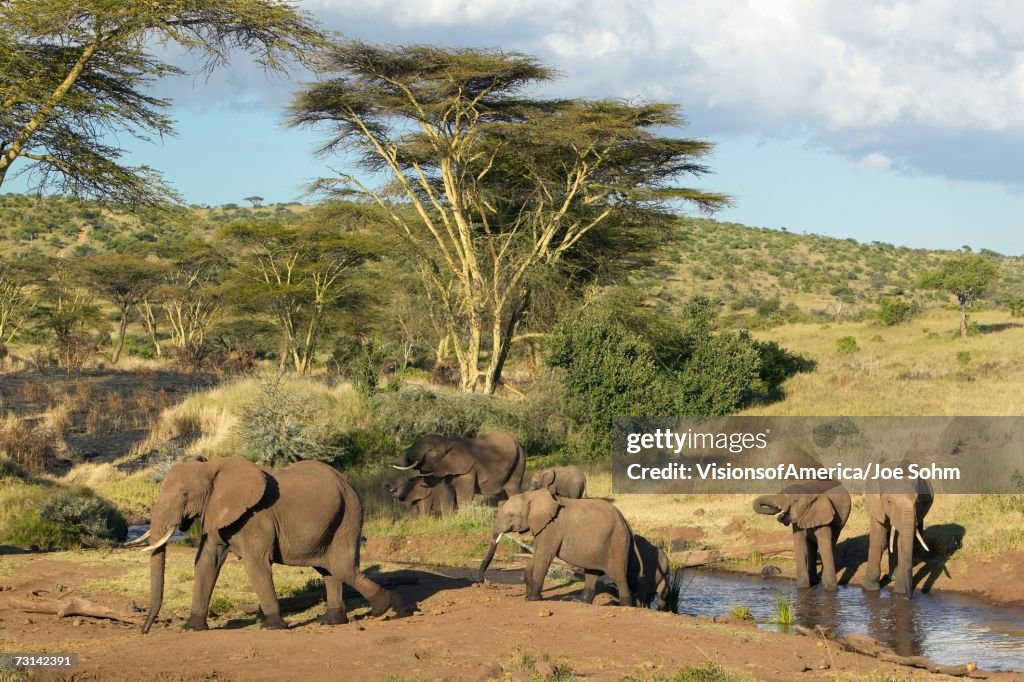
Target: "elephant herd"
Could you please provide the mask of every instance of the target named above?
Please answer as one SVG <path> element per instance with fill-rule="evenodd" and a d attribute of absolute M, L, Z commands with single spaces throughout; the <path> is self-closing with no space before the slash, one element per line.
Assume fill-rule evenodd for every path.
<path fill-rule="evenodd" d="M 910 597 L 913 592 L 913 551 L 916 538 L 925 550 L 929 551 L 922 534 L 924 517 L 928 513 L 934 498 L 931 486 L 926 479 L 912 479 L 906 474 L 908 462 L 901 462 L 890 466 L 892 471 L 901 470 L 904 474 L 886 482 L 868 481 L 863 500 L 869 517 L 869 544 L 866 573 L 861 585 L 866 591 L 880 590 L 881 558 L 887 543 L 891 562 L 895 558 L 893 581 L 895 591 Z M 840 485 L 830 480 L 793 485 L 777 494 L 760 496 L 752 503 L 756 513 L 776 515 L 779 522 L 792 527 L 798 587 L 810 587 L 817 575 L 817 562 L 820 555 L 822 567 L 821 582 L 827 590 L 837 590 L 835 549 L 838 538 L 849 517 L 852 505 L 849 493 Z"/>
<path fill-rule="evenodd" d="M 323 463 L 305 460 L 276 471 L 236 457 L 208 461 L 198 457 L 174 465 L 164 477 L 151 517 L 150 531 L 129 545 L 152 543 L 143 550 L 150 553 L 150 604 L 143 631 L 148 632 L 158 615 L 163 601 L 166 546 L 176 530 L 186 531 L 197 519 L 202 526 L 196 556 L 191 610 L 184 629 L 205 630 L 214 585 L 227 555 L 239 557 L 261 605 L 265 628 L 284 628 L 271 570 L 273 564 L 313 567 L 324 579 L 328 608 L 319 621 L 328 625 L 348 622 L 341 591 L 346 583 L 368 600 L 373 614 L 406 611 L 397 593 L 382 588 L 359 570 L 364 509 L 358 494 L 343 474 Z M 664 605 L 669 581 L 669 561 L 665 552 L 634 532 L 619 510 L 607 500 L 585 497 L 586 479 L 579 467 L 558 467 L 536 471 L 524 487 L 526 456 L 518 442 L 509 433 L 493 432 L 472 439 L 427 435 L 397 455 L 394 467 L 413 475 L 385 486 L 413 514 L 444 514 L 469 504 L 475 494 L 497 496 L 501 502 L 493 523 L 490 542 L 478 572 L 481 582 L 504 533 L 530 533 L 534 539 L 533 557 L 524 574 L 528 600 L 540 599 L 545 575 L 556 558 L 584 571 L 584 588 L 579 598 L 588 604 L 594 599 L 598 577 L 605 574 L 615 583 L 621 604 L 648 606 L 655 597 Z M 793 529 L 798 586 L 809 587 L 816 576 L 817 554 L 821 555 L 825 588 L 836 588 L 834 547 L 851 509 L 849 493 L 830 484 L 794 489 L 756 499 L 754 510 L 773 515 Z M 931 503 L 931 489 L 868 491 L 865 503 L 871 517 L 869 561 L 865 589 L 878 589 L 881 553 L 887 537 L 899 547 L 899 563 L 894 579 L 898 592 L 912 593 L 910 562 L 915 534 L 920 539 L 921 522 Z"/>

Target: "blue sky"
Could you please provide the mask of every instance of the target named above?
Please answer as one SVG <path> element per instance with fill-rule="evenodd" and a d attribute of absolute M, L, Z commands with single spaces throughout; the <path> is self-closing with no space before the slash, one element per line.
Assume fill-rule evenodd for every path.
<path fill-rule="evenodd" d="M 349 37 L 374 42 L 496 47 L 535 54 L 564 75 L 542 95 L 643 98 L 681 103 L 689 123 L 679 134 L 709 138 L 718 144 L 710 163 L 715 173 L 694 184 L 734 195 L 736 204 L 715 217 L 747 224 L 932 248 L 982 247 L 1024 256 L 1024 46 L 1024 16 L 1012 2 L 935 0 L 848 3 L 835 0 L 765 0 L 729 1 L 642 0 L 631 3 L 588 0 L 308 0 L 301 3 L 328 27 Z M 345 164 L 343 159 L 314 160 L 315 132 L 284 129 L 280 118 L 298 81 L 267 78 L 241 55 L 230 67 L 206 79 L 181 78 L 160 82 L 157 93 L 174 98 L 178 135 L 154 146 L 130 142 L 132 162 L 157 167 L 190 203 L 239 203 L 252 193 L 273 201 L 300 200 L 303 184 Z"/>

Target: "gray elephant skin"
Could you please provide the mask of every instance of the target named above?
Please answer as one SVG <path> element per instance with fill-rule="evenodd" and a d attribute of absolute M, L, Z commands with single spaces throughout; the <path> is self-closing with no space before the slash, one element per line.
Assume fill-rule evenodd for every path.
<path fill-rule="evenodd" d="M 419 474 L 448 479 L 455 491 L 456 507 L 461 508 L 471 504 L 474 494 L 493 495 L 506 499 L 520 492 L 522 488 L 526 459 L 523 449 L 513 436 L 505 432 L 496 431 L 473 438 L 452 437 L 437 435 L 428 435 L 419 439 L 408 448 L 399 453 L 393 467 L 402 470 L 416 470 Z"/>
<path fill-rule="evenodd" d="M 428 476 L 424 477 L 415 476 L 405 479 L 398 479 L 385 483 L 385 487 L 394 498 L 406 506 L 410 514 L 414 516 L 431 515 L 444 515 L 452 512 L 455 508 L 455 496 L 453 488 L 446 480 Z"/>
<path fill-rule="evenodd" d="M 926 479 L 907 479 L 909 462 L 879 465 L 903 470 L 903 480 L 868 481 L 864 498 L 869 517 L 869 547 L 866 573 L 862 583 L 863 589 L 872 591 L 880 589 L 881 569 L 880 565 L 882 552 L 888 542 L 891 564 L 893 555 L 897 560 L 892 582 L 895 592 L 911 597 L 914 589 L 913 576 L 913 554 L 915 538 L 919 539 L 924 549 L 929 551 L 923 537 L 923 521 L 932 505 L 934 497 L 931 485 Z"/>
<path fill-rule="evenodd" d="M 576 466 L 563 466 L 542 469 L 532 473 L 529 484 L 529 490 L 547 489 L 557 496 L 579 499 L 585 496 L 586 477 L 582 469 Z"/>
<path fill-rule="evenodd" d="M 262 467 L 242 458 L 233 457 L 208 461 L 198 459 L 176 464 L 168 472 L 161 485 L 151 518 L 151 531 L 132 544 L 140 543 L 151 537 L 158 540 L 144 551 L 151 552 L 150 606 L 143 631 L 147 633 L 161 609 L 167 544 L 176 529 L 186 530 L 197 519 L 201 519 L 202 529 L 196 557 L 191 611 L 184 630 L 206 630 L 210 600 L 219 572 L 229 553 L 240 558 L 264 614 L 263 628 L 274 629 L 286 628 L 274 588 L 271 569 L 273 563 L 312 567 L 324 577 L 327 595 L 327 611 L 320 621 L 327 624 L 348 622 L 342 597 L 343 582 L 352 586 L 370 603 L 373 613 L 379 615 L 391 607 L 400 610 L 397 597 L 368 578 L 359 570 L 359 548 L 363 519 L 361 500 L 343 475 L 324 463 L 301 461 L 278 471 Z"/>
<path fill-rule="evenodd" d="M 546 489 L 514 495 L 499 509 L 492 526 L 492 537 L 479 571 L 479 580 L 482 581 L 502 535 L 511 532 L 533 534 L 535 543 L 532 560 L 524 571 L 528 600 L 540 600 L 545 577 L 554 557 L 585 570 L 585 585 L 579 600 L 589 603 L 593 602 L 597 580 L 602 573 L 608 575 L 617 585 L 620 605 L 634 606 L 634 599 L 629 586 L 628 571 L 630 556 L 633 552 L 633 533 L 619 510 L 606 500 L 557 498 Z"/>
<path fill-rule="evenodd" d="M 664 610 L 666 606 L 666 598 L 670 575 L 670 564 L 668 556 L 661 548 L 654 545 L 643 536 L 634 534 L 633 539 L 633 550 L 630 557 L 628 572 L 628 578 L 631 590 L 638 606 L 648 607 L 656 596 L 659 601 L 660 608 Z"/>
<path fill-rule="evenodd" d="M 848 519 L 851 509 L 851 499 L 847 490 L 834 481 L 809 481 L 789 486 L 778 494 L 760 496 L 752 503 L 756 513 L 776 515 L 779 522 L 791 526 L 793 532 L 794 552 L 798 588 L 808 588 L 817 581 L 817 561 L 820 554 L 822 566 L 821 582 L 826 590 L 838 590 L 835 562 L 835 549 L 838 538 Z"/>

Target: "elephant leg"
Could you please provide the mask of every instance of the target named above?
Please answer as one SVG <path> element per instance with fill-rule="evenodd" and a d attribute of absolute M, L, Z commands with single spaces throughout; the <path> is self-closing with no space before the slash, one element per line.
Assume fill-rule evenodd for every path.
<path fill-rule="evenodd" d="M 322 624 L 331 625 L 344 624 L 348 622 L 347 615 L 343 598 L 343 584 L 340 578 L 339 578 L 319 569 L 324 578 L 326 591 L 327 605 L 327 609 L 324 615 L 320 617 L 319 622 Z"/>
<path fill-rule="evenodd" d="M 207 630 L 207 620 L 213 589 L 222 566 L 228 555 L 227 546 L 213 541 L 208 537 L 204 537 L 195 561 L 192 604 L 189 617 L 182 629 L 198 631 Z"/>
<path fill-rule="evenodd" d="M 591 605 L 596 594 L 597 581 L 600 575 L 600 572 L 587 569 L 585 572 L 584 588 L 577 598 L 580 601 Z"/>
<path fill-rule="evenodd" d="M 365 576 L 359 569 L 352 568 L 343 576 L 344 582 L 348 583 L 364 597 L 370 605 L 372 616 L 379 616 L 392 607 L 397 612 L 401 610 L 395 594 L 384 589 L 379 585 Z"/>
<path fill-rule="evenodd" d="M 808 531 L 803 529 L 794 529 L 793 535 L 795 568 L 798 588 L 809 588 L 811 585 L 811 575 L 809 571 L 810 562 L 814 559 L 809 560 Z"/>
<path fill-rule="evenodd" d="M 475 493 L 476 485 L 476 481 L 473 473 L 471 473 L 453 477 L 452 484 L 455 492 L 456 508 L 461 509 L 468 507 L 472 502 Z"/>
<path fill-rule="evenodd" d="M 248 555 L 243 558 L 243 565 L 252 586 L 257 595 L 264 618 L 263 629 L 287 629 L 287 625 L 281 617 L 279 604 L 274 587 L 270 557 L 254 557 Z"/>
<path fill-rule="evenodd" d="M 815 532 L 812 528 L 805 531 L 807 546 L 806 559 L 809 582 L 811 586 L 816 585 L 819 579 L 817 566 L 819 551 L 819 546 Z"/>
<path fill-rule="evenodd" d="M 838 588 L 835 563 L 834 549 L 834 540 L 831 526 L 824 526 L 816 529 L 815 534 L 818 550 L 821 557 L 822 566 L 821 581 L 826 591 L 836 591 Z"/>
<path fill-rule="evenodd" d="M 869 547 L 866 573 L 862 583 L 862 588 L 871 591 L 880 590 L 881 564 L 882 551 L 888 540 L 888 529 L 887 525 L 872 519 L 870 523 L 869 534 Z"/>
<path fill-rule="evenodd" d="M 623 561 L 621 566 L 617 566 L 608 572 L 609 577 L 615 582 L 619 597 L 619 604 L 622 606 L 635 606 L 636 603 L 628 582 L 628 569 L 627 562 Z"/>
<path fill-rule="evenodd" d="M 551 547 L 545 546 L 537 542 L 532 562 L 526 569 L 524 575 L 526 579 L 527 589 L 526 600 L 531 601 L 542 600 L 541 594 L 548 570 L 557 550 Z"/>

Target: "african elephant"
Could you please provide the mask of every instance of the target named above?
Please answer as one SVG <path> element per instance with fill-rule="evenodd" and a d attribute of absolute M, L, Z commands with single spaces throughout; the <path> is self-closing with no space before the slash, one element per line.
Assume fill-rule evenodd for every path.
<path fill-rule="evenodd" d="M 534 472 L 530 479 L 529 490 L 547 489 L 557 496 L 579 499 L 583 497 L 585 492 L 586 478 L 584 472 L 578 466 L 564 466 L 542 469 Z"/>
<path fill-rule="evenodd" d="M 161 610 L 167 543 L 176 529 L 186 530 L 197 519 L 201 519 L 202 531 L 195 561 L 193 593 L 190 615 L 183 629 L 206 630 L 210 600 L 219 572 L 229 553 L 240 558 L 264 613 L 263 628 L 276 629 L 288 627 L 281 616 L 272 576 L 272 563 L 312 567 L 324 577 L 327 595 L 327 611 L 320 621 L 327 624 L 348 622 L 342 597 L 343 582 L 349 584 L 367 599 L 376 615 L 391 607 L 400 610 L 398 598 L 369 579 L 359 570 L 359 548 L 363 519 L 362 502 L 345 477 L 326 464 L 306 460 L 277 471 L 262 467 L 242 458 L 233 457 L 209 461 L 199 458 L 174 465 L 165 476 L 152 512 L 150 532 L 131 544 L 143 543 L 149 536 L 160 539 L 142 551 L 151 552 L 150 609 L 142 632 L 147 632 Z"/>
<path fill-rule="evenodd" d="M 398 479 L 384 484 L 386 489 L 390 492 L 395 499 L 407 506 L 411 513 L 418 516 L 432 514 L 443 515 L 452 512 L 455 507 L 454 491 L 448 481 L 428 476 L 423 477 L 415 476 L 407 479 Z"/>
<path fill-rule="evenodd" d="M 642 536 L 634 534 L 633 545 L 628 568 L 628 578 L 631 590 L 639 606 L 649 606 L 654 597 L 658 598 L 661 610 L 665 608 L 670 572 L 670 564 L 667 554 L 660 548 L 654 545 Z"/>
<path fill-rule="evenodd" d="M 798 588 L 806 588 L 817 582 L 817 560 L 820 553 L 822 565 L 821 581 L 826 590 L 838 590 L 835 562 L 835 547 L 839 536 L 848 519 L 851 508 L 851 497 L 840 483 L 827 481 L 808 481 L 792 485 L 777 494 L 760 496 L 753 502 L 753 508 L 756 513 L 777 515 L 778 522 L 792 526 Z"/>
<path fill-rule="evenodd" d="M 632 552 L 633 534 L 628 524 L 618 509 L 605 500 L 557 498 L 546 489 L 514 495 L 499 509 L 492 526 L 492 538 L 479 570 L 479 580 L 482 581 L 502 535 L 509 532 L 530 533 L 535 537 L 534 557 L 524 571 L 528 600 L 539 600 L 548 568 L 555 557 L 585 570 L 585 587 L 579 598 L 588 604 L 593 601 L 598 577 L 604 572 L 616 583 L 620 604 L 631 606 L 635 604 L 628 579 L 628 564 Z"/>
<path fill-rule="evenodd" d="M 880 464 L 884 468 L 903 471 L 903 478 L 898 480 L 868 480 L 865 493 L 865 503 L 869 516 L 869 548 L 866 574 L 862 582 L 863 589 L 872 591 L 880 589 L 881 570 L 880 565 L 882 552 L 888 542 L 891 565 L 894 554 L 896 558 L 896 567 L 893 579 L 895 592 L 911 597 L 913 592 L 913 553 L 915 536 L 919 539 L 925 551 L 930 551 L 923 538 L 923 520 L 933 503 L 932 485 L 924 478 L 909 479 L 908 461 L 891 464 Z"/>
<path fill-rule="evenodd" d="M 526 456 L 522 448 L 512 435 L 501 431 L 488 433 L 474 438 L 446 437 L 434 434 L 422 437 L 397 456 L 394 468 L 401 470 L 415 469 L 419 473 L 449 480 L 455 492 L 457 507 L 461 508 L 470 504 L 475 493 L 487 495 L 499 495 L 502 500 L 519 493 L 522 487 Z"/>

